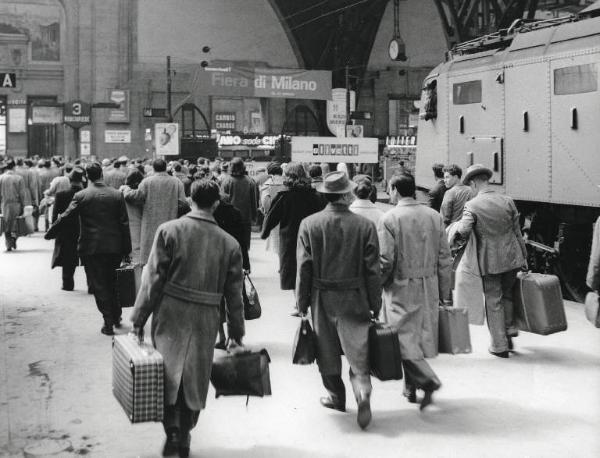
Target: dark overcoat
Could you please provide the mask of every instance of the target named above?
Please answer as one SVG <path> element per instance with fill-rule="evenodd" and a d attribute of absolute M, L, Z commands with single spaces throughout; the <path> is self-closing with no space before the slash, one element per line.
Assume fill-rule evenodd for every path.
<path fill-rule="evenodd" d="M 152 313 L 152 336 L 154 344 L 164 359 L 165 405 L 174 405 L 181 385 L 187 405 L 192 410 L 202 410 L 205 405 L 213 359 L 214 346 L 219 325 L 219 305 L 224 296 L 227 304 L 228 335 L 239 341 L 244 333 L 244 324 L 242 294 L 242 256 L 239 243 L 219 227 L 210 213 L 199 210 L 195 210 L 180 218 L 160 225 L 156 234 L 148 261 L 143 271 L 141 285 L 131 318 L 134 326 L 142 327 Z"/>
<path fill-rule="evenodd" d="M 62 225 L 56 236 L 51 266 L 53 268 L 59 266 L 67 267 L 79 265 L 79 258 L 77 252 L 77 245 L 80 232 L 80 227 L 79 218 L 71 218 Z M 63 213 L 68 207 L 74 195 L 83 188 L 81 186 L 72 184 L 69 190 L 60 191 L 56 194 L 53 209 L 52 220 L 56 221 L 59 215 Z"/>
<path fill-rule="evenodd" d="M 263 224 L 262 239 L 267 239 L 271 231 L 279 224 L 279 236 L 280 286 L 282 290 L 294 290 L 296 283 L 296 247 L 300 223 L 304 218 L 317 212 L 323 208 L 323 204 L 316 192 L 309 183 L 294 185 L 291 189 L 281 191 L 276 195 Z"/>

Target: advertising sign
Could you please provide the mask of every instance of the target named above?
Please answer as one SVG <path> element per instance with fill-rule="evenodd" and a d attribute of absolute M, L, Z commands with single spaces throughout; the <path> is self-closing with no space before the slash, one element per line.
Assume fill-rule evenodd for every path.
<path fill-rule="evenodd" d="M 177 123 L 156 123 L 154 133 L 156 156 L 164 156 L 179 155 L 179 127 Z"/>
<path fill-rule="evenodd" d="M 308 137 L 294 136 L 292 139 L 292 161 L 297 162 L 330 162 L 337 163 L 341 162 L 346 163 L 378 163 L 378 138 L 344 138 L 322 137 Z"/>
<path fill-rule="evenodd" d="M 58 107 L 54 106 L 32 106 L 32 124 L 61 124 L 63 121 L 63 107 L 61 106 Z"/>
<path fill-rule="evenodd" d="M 327 101 L 326 112 L 328 129 L 337 137 L 345 137 L 347 120 L 346 119 L 346 88 L 336 88 L 331 90 L 331 100 Z M 354 111 L 355 107 L 355 91 L 350 91 L 350 111 Z"/>
<path fill-rule="evenodd" d="M 213 125 L 215 129 L 220 130 L 235 130 L 236 126 L 236 112 L 217 112 L 214 116 L 214 121 Z"/>
<path fill-rule="evenodd" d="M 130 120 L 129 115 L 129 103 L 130 99 L 129 94 L 129 90 L 111 89 L 109 95 L 109 101 L 120 104 L 120 108 L 109 109 L 107 122 L 112 123 L 129 123 Z"/>
<path fill-rule="evenodd" d="M 276 98 L 289 98 L 323 100 L 329 100 L 331 96 L 331 71 L 317 70 L 242 67 L 230 65 L 205 67 L 197 76 L 197 89 L 200 93 L 211 95 Z"/>
<path fill-rule="evenodd" d="M 131 143 L 131 130 L 105 130 L 105 143 Z"/>
<path fill-rule="evenodd" d="M 91 120 L 91 108 L 90 104 L 83 102 L 79 100 L 75 100 L 69 102 L 65 104 L 64 113 L 64 123 L 74 128 L 79 128 L 86 125 L 90 124 Z"/>
<path fill-rule="evenodd" d="M 346 137 L 352 137 L 357 138 L 364 137 L 364 126 L 362 125 L 352 124 L 354 125 L 347 125 L 346 128 Z"/>
<path fill-rule="evenodd" d="M 245 134 L 243 135 L 218 135 L 217 142 L 219 147 L 245 147 L 249 149 L 274 149 L 277 140 L 280 139 L 280 135 L 259 135 Z"/>
<path fill-rule="evenodd" d="M 8 107 L 8 129 L 9 133 L 26 133 L 26 111 L 27 111 L 25 107 Z"/>
<path fill-rule="evenodd" d="M 90 156 L 91 152 L 91 148 L 90 143 L 81 143 L 80 146 L 80 152 L 81 156 Z"/>

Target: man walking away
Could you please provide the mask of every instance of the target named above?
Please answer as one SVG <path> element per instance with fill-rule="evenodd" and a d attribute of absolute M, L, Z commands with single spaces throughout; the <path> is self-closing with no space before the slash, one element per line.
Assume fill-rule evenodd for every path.
<path fill-rule="evenodd" d="M 488 181 L 494 173 L 480 163 L 468 167 L 463 183 L 470 185 L 475 197 L 465 204 L 463 216 L 459 223 L 458 232 L 466 240 L 472 231 L 476 233 L 478 262 L 483 281 L 487 322 L 491 337 L 490 354 L 507 359 L 512 348 L 512 338 L 518 335 L 513 316 L 513 288 L 518 270 L 526 267 L 526 247 L 521 233 L 518 212 L 512 199 L 492 189 Z"/>
<path fill-rule="evenodd" d="M 473 197 L 474 195 L 470 187 L 465 185 L 461 182 L 462 170 L 458 165 L 454 164 L 444 167 L 444 182 L 447 189 L 442 201 L 440 212 L 444 221 L 446 228 L 451 224 L 460 220 L 462 216 L 465 203 Z"/>
<path fill-rule="evenodd" d="M 103 182 L 102 167 L 97 163 L 91 163 L 86 168 L 89 184 L 87 188 L 75 194 L 68 208 L 59 217 L 45 236 L 46 240 L 55 237 L 61 227 L 72 219 L 79 217 L 81 226 L 78 247 L 78 252 L 83 261 L 87 277 L 95 298 L 96 304 L 104 319 L 104 325 L 100 331 L 106 335 L 114 335 L 113 325 L 120 328 L 121 318 L 121 308 L 118 304 L 115 292 L 115 272 L 123 258 L 131 252 L 131 243 L 126 206 L 121 193 Z"/>
<path fill-rule="evenodd" d="M 435 179 L 437 180 L 435 185 L 431 188 L 428 194 L 429 204 L 430 207 L 437 211 L 440 211 L 441 206 L 446 189 L 444 181 L 444 175 L 443 171 L 444 165 L 440 163 L 435 163 L 432 167 Z"/>
<path fill-rule="evenodd" d="M 25 184 L 23 178 L 15 172 L 15 160 L 9 159 L 5 164 L 6 171 L 0 177 L 0 199 L 3 218 L 6 251 L 10 251 L 17 248 L 16 242 L 18 237 L 17 232 L 17 218 L 23 214 L 26 198 Z"/>
<path fill-rule="evenodd" d="M 391 190 L 394 198 L 399 198 L 396 207 L 386 212 L 377 225 L 381 252 L 381 266 L 384 296 L 384 317 L 398 332 L 405 376 L 405 395 L 410 402 L 416 402 L 416 389 L 422 389 L 425 394 L 421 402 L 421 410 L 431 402 L 433 392 L 442 386 L 438 378 L 424 358 L 435 357 L 438 353 L 438 319 L 440 302 L 450 299 L 450 275 L 451 257 L 441 215 L 430 208 L 417 202 L 414 197 L 416 188 L 414 179 L 410 174 L 392 177 Z"/>
<path fill-rule="evenodd" d="M 345 354 L 350 366 L 350 379 L 358 407 L 357 422 L 363 430 L 371 421 L 370 401 L 371 389 L 368 355 L 368 333 L 371 316 L 378 316 L 381 306 L 381 289 L 379 259 L 379 248 L 375 225 L 367 219 L 351 212 L 348 207 L 351 200 L 351 191 L 356 185 L 350 181 L 344 172 L 331 172 L 325 176 L 323 183 L 317 185 L 317 191 L 324 194 L 329 203 L 324 210 L 307 217 L 300 224 L 297 245 L 297 265 L 296 296 L 298 309 L 304 318 L 310 306 L 317 339 L 317 361 L 323 384 L 330 395 L 319 400 L 324 407 L 345 412 L 345 387 L 341 377 L 341 351 Z"/>
<path fill-rule="evenodd" d="M 143 179 L 136 190 L 124 188 L 124 196 L 127 202 L 134 203 L 142 206 L 142 216 L 140 250 L 140 262 L 146 265 L 156 231 L 159 225 L 167 221 L 177 218 L 179 202 L 186 202 L 183 183 L 178 179 L 169 175 L 166 171 L 167 165 L 163 159 L 157 159 L 152 163 L 154 174 Z"/>
<path fill-rule="evenodd" d="M 118 190 L 121 186 L 125 185 L 127 174 L 123 169 L 126 165 L 127 160 L 123 161 L 121 157 L 114 162 L 112 169 L 107 169 L 104 173 L 104 180 L 106 185 Z"/>
<path fill-rule="evenodd" d="M 25 205 L 32 205 L 34 208 L 34 215 L 39 205 L 38 176 L 37 172 L 31 169 L 33 162 L 29 159 L 17 159 L 17 166 L 15 172 L 23 178 L 25 187 Z"/>
<path fill-rule="evenodd" d="M 219 186 L 210 180 L 199 180 L 192 184 L 192 211 L 181 218 L 160 225 L 157 231 L 131 318 L 136 335 L 143 338 L 143 327 L 152 313 L 152 341 L 164 359 L 165 383 L 165 408 L 163 424 L 167 437 L 163 450 L 163 456 L 189 457 L 190 432 L 195 426 L 200 412 L 205 406 L 220 315 L 219 306 L 224 296 L 227 309 L 228 334 L 233 346 L 240 346 L 244 331 L 242 292 L 242 253 L 239 243 L 218 226 L 212 214 L 219 203 Z"/>

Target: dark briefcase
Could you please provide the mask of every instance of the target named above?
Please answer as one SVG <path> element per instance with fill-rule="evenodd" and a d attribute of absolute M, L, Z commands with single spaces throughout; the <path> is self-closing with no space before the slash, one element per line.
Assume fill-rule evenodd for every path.
<path fill-rule="evenodd" d="M 472 349 L 471 344 L 468 316 L 468 312 L 466 308 L 452 307 L 439 307 L 439 353 L 446 353 L 454 354 L 463 353 L 471 353 Z"/>
<path fill-rule="evenodd" d="M 271 387 L 269 369 L 270 358 L 265 348 L 258 351 L 252 351 L 241 353 L 232 353 L 222 350 L 215 350 L 210 380 L 214 387 L 216 392 L 216 397 L 240 395 L 245 396 L 255 396 L 262 397 L 267 395 L 271 395 Z"/>
<path fill-rule="evenodd" d="M 316 337 L 308 319 L 302 319 L 299 327 L 296 333 L 293 349 L 293 356 L 292 360 L 293 364 L 302 365 L 308 365 L 313 363 L 316 358 Z"/>
<path fill-rule="evenodd" d="M 514 312 L 516 325 L 521 330 L 542 335 L 546 335 L 566 330 L 567 324 L 560 284 L 558 276 L 543 274 L 518 272 L 514 292 Z"/>
<path fill-rule="evenodd" d="M 141 282 L 141 278 L 142 266 L 138 264 L 131 264 L 120 267 L 116 271 L 116 294 L 118 303 L 121 308 L 132 307 L 135 303 L 136 298 Z"/>
<path fill-rule="evenodd" d="M 380 380 L 384 381 L 389 380 L 401 380 L 403 375 L 402 369 L 399 338 L 396 330 L 389 325 L 378 322 L 373 322 L 369 329 L 369 350 L 370 370 L 371 374 Z"/>

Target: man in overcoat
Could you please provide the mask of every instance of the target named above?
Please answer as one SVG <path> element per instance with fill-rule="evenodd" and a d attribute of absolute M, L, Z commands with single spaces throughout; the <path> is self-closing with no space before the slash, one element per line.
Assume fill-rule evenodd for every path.
<path fill-rule="evenodd" d="M 213 213 L 219 204 L 219 186 L 210 180 L 197 180 L 192 185 L 192 211 L 183 217 L 163 224 L 158 228 L 149 259 L 142 275 L 142 282 L 131 317 L 136 335 L 143 337 L 143 327 L 151 313 L 153 343 L 164 359 L 165 389 L 165 414 L 163 423 L 167 437 L 162 455 L 177 453 L 181 456 L 188 456 L 190 443 L 189 431 L 195 426 L 200 412 L 205 406 L 213 358 L 214 346 L 220 319 L 219 307 L 222 297 L 226 299 L 229 338 L 239 345 L 244 334 L 244 325 L 242 295 L 242 253 L 239 243 L 216 224 Z"/>
<path fill-rule="evenodd" d="M 412 402 L 416 402 L 416 389 L 422 389 L 425 393 L 421 403 L 421 410 L 431 402 L 432 393 L 442 385 L 425 359 L 438 355 L 438 319 L 440 301 L 450 301 L 450 281 L 451 259 L 441 214 L 415 200 L 415 180 L 410 174 L 394 176 L 389 184 L 394 199 L 398 198 L 397 205 L 383 215 L 378 224 L 382 278 L 384 294 L 384 317 L 398 332 L 405 376 L 405 396 Z"/>
<path fill-rule="evenodd" d="M 152 165 L 154 172 L 151 176 L 144 177 L 137 190 L 124 189 L 124 196 L 127 202 L 134 203 L 142 206 L 141 238 L 140 243 L 140 264 L 146 264 L 149 256 L 156 231 L 159 225 L 167 221 L 177 218 L 179 201 L 185 202 L 185 193 L 183 183 L 178 179 L 169 175 L 166 171 L 167 163 L 162 159 L 155 159 Z"/>
<path fill-rule="evenodd" d="M 10 159 L 5 163 L 6 170 L 0 177 L 0 196 L 1 210 L 3 217 L 3 221 L 6 251 L 10 251 L 17 248 L 16 244 L 17 238 L 17 218 L 23 214 L 26 198 L 26 191 L 23 178 L 15 172 L 15 164 L 14 160 Z"/>
<path fill-rule="evenodd" d="M 307 217 L 300 224 L 297 245 L 297 265 L 296 296 L 298 310 L 304 317 L 310 307 L 317 340 L 317 360 L 323 384 L 330 395 L 319 400 L 324 407 L 345 412 L 345 387 L 341 377 L 341 351 L 345 354 L 350 366 L 350 379 L 358 406 L 357 422 L 362 429 L 366 428 L 371 419 L 370 401 L 371 387 L 368 354 L 368 333 L 371 316 L 378 316 L 381 306 L 381 289 L 379 259 L 379 248 L 375 225 L 369 220 L 350 211 L 351 191 L 356 185 L 350 181 L 344 172 L 330 172 L 316 188 L 330 202 L 325 209 Z"/>
<path fill-rule="evenodd" d="M 489 181 L 494 172 L 480 164 L 474 164 L 467 169 L 463 182 L 470 186 L 475 196 L 465 204 L 463 215 L 459 223 L 458 231 L 463 238 L 468 238 L 471 232 L 475 231 L 477 242 L 477 255 L 483 284 L 487 322 L 491 337 L 490 354 L 507 359 L 512 348 L 512 338 L 519 334 L 514 324 L 513 307 L 513 290 L 518 270 L 527 266 L 527 255 L 525 243 L 520 230 L 519 214 L 512 199 L 491 189 Z"/>
<path fill-rule="evenodd" d="M 71 291 L 74 289 L 74 273 L 76 268 L 79 264 L 79 257 L 77 251 L 77 245 L 80 232 L 80 227 L 79 218 L 71 218 L 62 225 L 56 236 L 55 245 L 53 253 L 51 267 L 62 267 L 62 290 Z M 79 167 L 75 167 L 69 175 L 71 186 L 70 190 L 63 190 L 56 193 L 53 209 L 52 220 L 56 221 L 59 215 L 67 209 L 74 195 L 83 189 L 83 177 L 85 172 Z"/>
<path fill-rule="evenodd" d="M 80 235 L 78 243 L 78 252 L 83 262 L 89 284 L 93 292 L 97 306 L 103 317 L 104 325 L 100 331 L 106 335 L 114 335 L 113 326 L 120 326 L 121 318 L 121 308 L 115 295 L 115 272 L 124 257 L 128 256 L 131 251 L 131 241 L 125 202 L 120 192 L 104 184 L 101 165 L 97 163 L 91 163 L 85 168 L 89 182 L 88 188 L 76 193 L 68 207 L 57 219 L 45 236 L 46 239 L 54 238 L 62 229 L 65 224 L 70 224 L 71 219 L 79 217 L 80 223 Z"/>
<path fill-rule="evenodd" d="M 15 172 L 23 178 L 25 186 L 25 205 L 32 205 L 35 212 L 39 205 L 39 190 L 38 192 L 39 184 L 38 182 L 39 178 L 37 172 L 31 169 L 32 161 L 28 159 L 17 159 L 17 166 Z"/>

